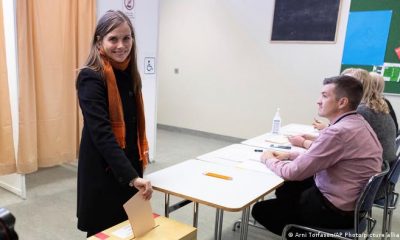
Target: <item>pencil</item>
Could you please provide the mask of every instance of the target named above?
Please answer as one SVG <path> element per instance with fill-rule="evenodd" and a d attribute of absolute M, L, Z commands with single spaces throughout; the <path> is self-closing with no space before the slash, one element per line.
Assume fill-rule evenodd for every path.
<path fill-rule="evenodd" d="M 204 174 L 211 177 L 213 177 L 218 178 L 226 180 L 232 180 L 232 177 L 216 173 L 208 172 Z"/>

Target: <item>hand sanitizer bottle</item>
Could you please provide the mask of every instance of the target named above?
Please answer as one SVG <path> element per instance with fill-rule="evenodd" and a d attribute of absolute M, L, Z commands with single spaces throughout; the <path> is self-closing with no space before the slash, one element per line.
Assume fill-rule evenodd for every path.
<path fill-rule="evenodd" d="M 278 134 L 280 133 L 281 121 L 280 112 L 279 114 L 280 108 L 277 108 L 277 110 L 273 119 L 272 126 L 272 134 Z"/>

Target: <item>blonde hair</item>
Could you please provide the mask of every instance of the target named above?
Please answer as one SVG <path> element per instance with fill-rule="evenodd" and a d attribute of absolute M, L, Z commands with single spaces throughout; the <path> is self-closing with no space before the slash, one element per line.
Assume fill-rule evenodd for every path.
<path fill-rule="evenodd" d="M 375 90 L 379 100 L 379 112 L 388 113 L 390 112 L 389 108 L 384 98 L 383 93 L 385 83 L 384 82 L 384 78 L 379 74 L 375 72 L 370 72 L 370 77 L 373 83 L 372 82 L 372 86 Z"/>
<path fill-rule="evenodd" d="M 363 69 L 357 68 L 348 68 L 343 71 L 341 75 L 346 75 L 354 77 L 361 81 L 363 88 L 363 96 L 361 102 L 365 104 L 369 108 L 373 110 L 378 113 L 385 113 L 385 114 L 389 113 L 389 109 L 384 99 L 382 94 L 383 88 L 381 85 L 380 80 L 376 77 L 372 75 L 367 71 Z"/>
<path fill-rule="evenodd" d="M 342 75 L 346 75 L 351 76 L 357 79 L 363 83 L 364 79 L 366 79 L 370 77 L 369 74 L 369 72 L 363 69 L 359 68 L 348 68 L 344 70 L 343 70 L 341 74 Z"/>
<path fill-rule="evenodd" d="M 378 92 L 382 95 L 383 93 L 384 87 L 385 85 L 383 76 L 382 76 L 379 74 L 375 72 L 371 72 L 369 73 L 373 80 L 376 85 L 376 88 Z"/>

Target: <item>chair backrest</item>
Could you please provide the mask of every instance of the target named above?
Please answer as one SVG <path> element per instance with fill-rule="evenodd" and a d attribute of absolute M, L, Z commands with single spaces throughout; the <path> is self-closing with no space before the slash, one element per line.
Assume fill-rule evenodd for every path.
<path fill-rule="evenodd" d="M 398 156 L 398 157 L 394 163 L 393 163 L 391 168 L 388 174 L 388 179 L 390 183 L 394 186 L 398 181 L 400 173 L 400 156 Z"/>
<path fill-rule="evenodd" d="M 359 229 L 359 224 L 360 220 L 366 216 L 367 214 L 372 208 L 375 198 L 377 192 L 385 175 L 388 173 L 390 168 L 388 163 L 384 160 L 384 167 L 382 172 L 378 173 L 371 177 L 362 191 L 360 196 L 357 201 L 355 211 L 355 220 L 354 224 L 356 233 L 360 233 L 363 229 Z"/>

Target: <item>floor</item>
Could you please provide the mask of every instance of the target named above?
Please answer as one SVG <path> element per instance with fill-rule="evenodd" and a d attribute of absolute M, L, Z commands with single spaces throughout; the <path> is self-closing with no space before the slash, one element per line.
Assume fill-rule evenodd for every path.
<path fill-rule="evenodd" d="M 77 229 L 75 213 L 76 207 L 76 164 L 67 164 L 55 167 L 42 169 L 26 176 L 27 194 L 27 199 L 23 200 L 17 196 L 3 189 L 0 189 L 0 207 L 4 207 L 11 211 L 16 218 L 16 230 L 21 240 L 73 240 L 85 239 L 86 235 Z M 211 151 L 241 141 L 236 139 L 188 131 L 182 131 L 172 128 L 160 126 L 157 131 L 157 144 L 155 162 L 149 165 L 148 173 L 152 172 Z M 198 240 L 209 240 L 214 239 L 215 209 L 200 204 L 199 213 Z M 233 223 L 240 218 L 240 213 L 225 212 L 222 239 L 239 239 L 240 230 L 232 231 Z M 170 214 L 171 218 L 192 225 L 192 217 L 193 205 L 189 204 L 183 208 Z M 248 240 L 256 240 L 267 239 L 276 240 L 280 237 L 261 229 L 249 227 Z M 164 195 L 156 191 L 151 201 L 154 212 L 163 215 Z M 398 210 L 394 213 L 393 226 L 393 233 L 398 235 L 400 231 L 400 215 Z M 382 212 L 376 209 L 373 215 L 380 221 Z M 171 202 L 182 200 L 177 198 L 171 198 Z M 379 232 L 380 226 L 376 226 L 376 232 Z"/>

